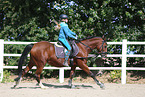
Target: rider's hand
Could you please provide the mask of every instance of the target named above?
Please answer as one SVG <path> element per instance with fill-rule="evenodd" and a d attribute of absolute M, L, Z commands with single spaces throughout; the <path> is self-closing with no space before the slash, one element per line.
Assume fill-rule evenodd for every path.
<path fill-rule="evenodd" d="M 77 37 L 74 38 L 77 40 Z"/>
<path fill-rule="evenodd" d="M 78 37 L 77 34 L 75 38 L 77 41 Z"/>
<path fill-rule="evenodd" d="M 77 40 L 77 37 L 75 37 L 75 40 Z"/>

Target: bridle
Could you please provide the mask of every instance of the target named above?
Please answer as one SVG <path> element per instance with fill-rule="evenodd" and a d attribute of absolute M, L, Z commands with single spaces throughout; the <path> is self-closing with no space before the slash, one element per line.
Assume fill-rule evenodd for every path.
<path fill-rule="evenodd" d="M 106 40 L 103 40 L 101 47 L 100 46 L 99 50 L 102 48 L 101 52 L 95 51 L 95 55 L 97 55 L 94 57 L 98 57 L 98 56 L 103 54 L 107 54 L 107 52 L 103 52 L 103 46 L 105 42 L 106 44 Z M 78 42 L 82 44 L 88 48 L 92 51 L 95 50 L 93 49 L 87 45 L 81 42 L 81 41 L 75 40 Z M 81 57 L 84 58 L 90 58 L 88 57 Z"/>
<path fill-rule="evenodd" d="M 103 40 L 102 44 L 100 48 L 101 49 L 102 48 L 101 52 L 97 52 L 97 54 L 100 54 L 98 55 L 103 54 L 107 54 L 107 52 L 103 52 L 103 46 L 105 42 L 106 44 L 106 40 Z"/>

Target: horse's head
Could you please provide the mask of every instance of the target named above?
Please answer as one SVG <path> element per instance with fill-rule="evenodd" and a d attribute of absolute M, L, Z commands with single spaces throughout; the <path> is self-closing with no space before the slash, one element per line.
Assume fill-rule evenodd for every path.
<path fill-rule="evenodd" d="M 98 54 L 102 56 L 100 57 L 107 57 L 107 43 L 106 39 L 102 39 L 104 38 L 100 39 L 100 42 L 98 46 L 97 45 L 97 49 L 99 53 Z"/>
<path fill-rule="evenodd" d="M 107 55 L 107 42 L 105 38 L 97 37 L 89 37 L 88 39 L 86 38 L 85 40 L 81 41 L 78 42 L 82 44 L 88 49 L 88 53 L 90 53 L 90 52 L 94 50 L 92 49 L 97 49 L 96 53 L 95 51 L 96 55 L 101 55 L 101 57 L 106 57 Z"/>

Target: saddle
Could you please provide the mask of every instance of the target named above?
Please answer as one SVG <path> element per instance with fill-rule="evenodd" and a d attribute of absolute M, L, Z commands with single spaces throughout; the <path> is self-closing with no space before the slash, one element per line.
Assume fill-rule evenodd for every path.
<path fill-rule="evenodd" d="M 55 43 L 55 53 L 57 58 L 65 58 L 65 49 L 66 51 L 65 47 L 63 47 L 60 43 L 58 46 L 58 42 L 56 45 Z M 70 40 L 69 43 L 72 48 L 72 50 L 71 50 L 69 58 L 73 58 L 74 57 L 78 54 L 79 50 L 79 49 L 74 40 Z"/>

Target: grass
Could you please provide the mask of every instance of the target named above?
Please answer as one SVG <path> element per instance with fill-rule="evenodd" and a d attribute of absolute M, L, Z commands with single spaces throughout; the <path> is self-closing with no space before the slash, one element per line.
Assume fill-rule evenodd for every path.
<path fill-rule="evenodd" d="M 14 82 L 14 80 L 10 78 L 11 74 L 11 72 L 7 70 L 4 70 L 3 73 L 3 78 L 1 83 Z"/>

